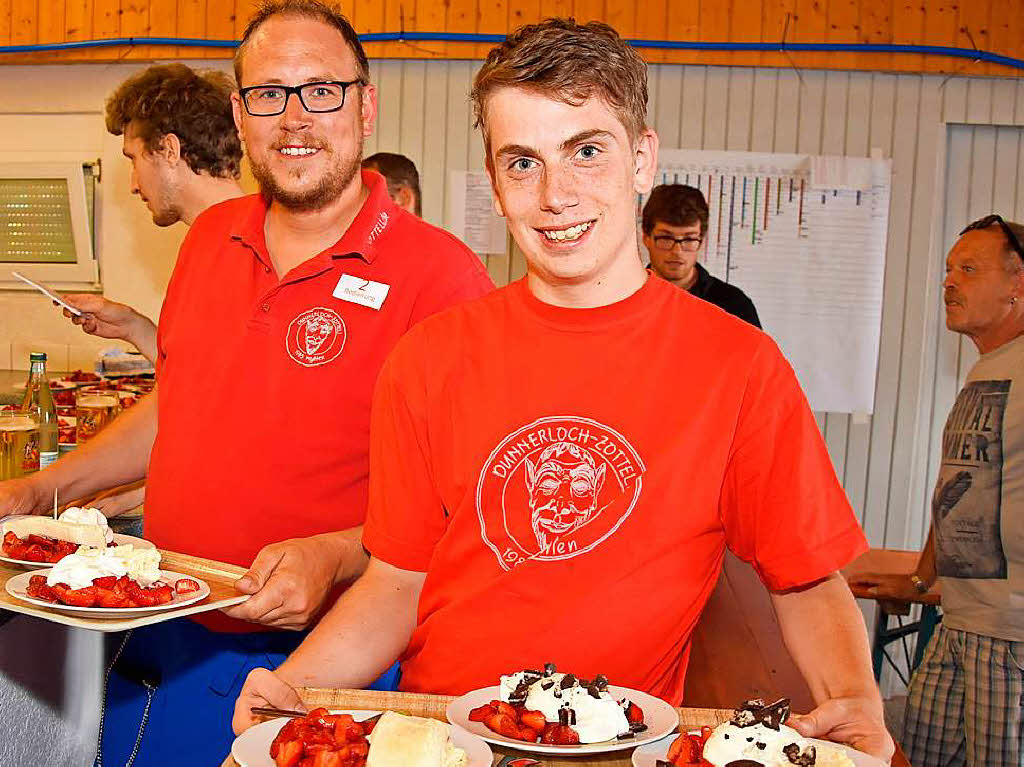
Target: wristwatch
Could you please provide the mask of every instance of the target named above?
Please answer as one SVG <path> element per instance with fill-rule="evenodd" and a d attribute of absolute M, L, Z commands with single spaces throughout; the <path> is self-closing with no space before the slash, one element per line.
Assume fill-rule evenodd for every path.
<path fill-rule="evenodd" d="M 927 593 L 930 587 L 919 576 L 915 574 L 911 574 L 910 579 L 916 589 L 919 593 L 923 594 Z"/>

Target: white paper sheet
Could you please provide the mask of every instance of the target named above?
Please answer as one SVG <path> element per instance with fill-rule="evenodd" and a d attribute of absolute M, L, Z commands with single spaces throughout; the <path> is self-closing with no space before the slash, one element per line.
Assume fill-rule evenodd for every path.
<path fill-rule="evenodd" d="M 805 155 L 669 150 L 660 153 L 657 183 L 684 183 L 701 188 L 709 202 L 710 222 L 703 262 L 712 274 L 741 288 L 753 300 L 765 330 L 772 335 L 793 367 L 815 412 L 872 413 L 878 358 L 892 162 L 875 158 L 817 158 Z"/>
<path fill-rule="evenodd" d="M 450 221 L 447 228 L 477 254 L 501 254 L 506 252 L 507 246 L 506 226 L 503 218 L 494 213 L 491 185 L 486 171 L 450 171 L 449 178 Z"/>

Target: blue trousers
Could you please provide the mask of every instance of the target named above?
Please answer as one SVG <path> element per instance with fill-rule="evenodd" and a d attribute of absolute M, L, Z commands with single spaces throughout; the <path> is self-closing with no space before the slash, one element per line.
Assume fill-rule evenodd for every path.
<path fill-rule="evenodd" d="M 229 753 L 234 736 L 230 726 L 235 701 L 249 672 L 256 667 L 276 668 L 300 644 L 306 633 L 288 632 L 266 632 L 242 634 L 215 633 L 185 618 L 134 630 L 109 677 L 101 743 L 96 763 L 108 767 L 124 767 L 138 744 L 134 767 L 166 767 L 185 765 L 192 767 L 217 767 Z M 389 690 L 397 689 L 398 667 L 396 663 L 370 689 Z M 115 652 L 124 635 L 111 636 Z"/>

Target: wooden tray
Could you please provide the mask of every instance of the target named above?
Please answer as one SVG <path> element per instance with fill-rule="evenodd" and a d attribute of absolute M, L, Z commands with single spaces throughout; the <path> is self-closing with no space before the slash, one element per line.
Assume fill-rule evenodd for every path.
<path fill-rule="evenodd" d="M 430 695 L 414 693 L 312 688 L 299 689 L 300 697 L 310 707 L 322 706 L 334 709 L 367 710 L 394 710 L 408 714 L 446 721 L 445 708 L 454 698 L 450 696 Z M 507 755 L 530 756 L 541 761 L 544 767 L 580 767 L 596 765 L 603 767 L 631 767 L 632 748 L 611 753 L 559 759 L 546 755 L 529 754 L 489 744 L 494 754 L 494 766 Z M 734 711 L 730 710 L 680 708 L 680 730 L 692 729 L 705 725 L 715 725 L 729 719 Z M 236 763 L 229 755 L 221 767 L 237 767 Z"/>
<path fill-rule="evenodd" d="M 209 585 L 211 592 L 207 598 L 197 603 L 175 609 L 129 618 L 99 619 L 63 614 L 23 602 L 12 597 L 5 590 L 7 579 L 27 571 L 16 566 L 0 562 L 0 608 L 16 613 L 27 615 L 74 627 L 104 632 L 124 631 L 237 604 L 245 601 L 250 597 L 235 591 L 233 584 L 247 570 L 237 566 L 170 551 L 161 550 L 161 569 L 173 571 L 200 578 Z"/>

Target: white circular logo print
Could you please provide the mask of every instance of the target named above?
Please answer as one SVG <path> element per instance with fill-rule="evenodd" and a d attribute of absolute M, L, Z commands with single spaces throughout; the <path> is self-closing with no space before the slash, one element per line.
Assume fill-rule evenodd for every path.
<path fill-rule="evenodd" d="M 326 364 L 337 358 L 343 350 L 347 336 L 346 326 L 340 315 L 332 309 L 324 307 L 316 307 L 302 313 L 291 322 L 287 330 L 286 345 L 289 356 L 303 366 L 312 367 Z"/>
<path fill-rule="evenodd" d="M 641 493 L 644 466 L 639 454 L 619 432 L 592 419 L 572 416 L 554 416 L 539 419 L 507 436 L 487 458 L 478 480 L 476 502 L 483 541 L 495 554 L 501 567 L 508 571 L 527 561 L 560 561 L 591 551 L 613 534 L 630 515 Z"/>

